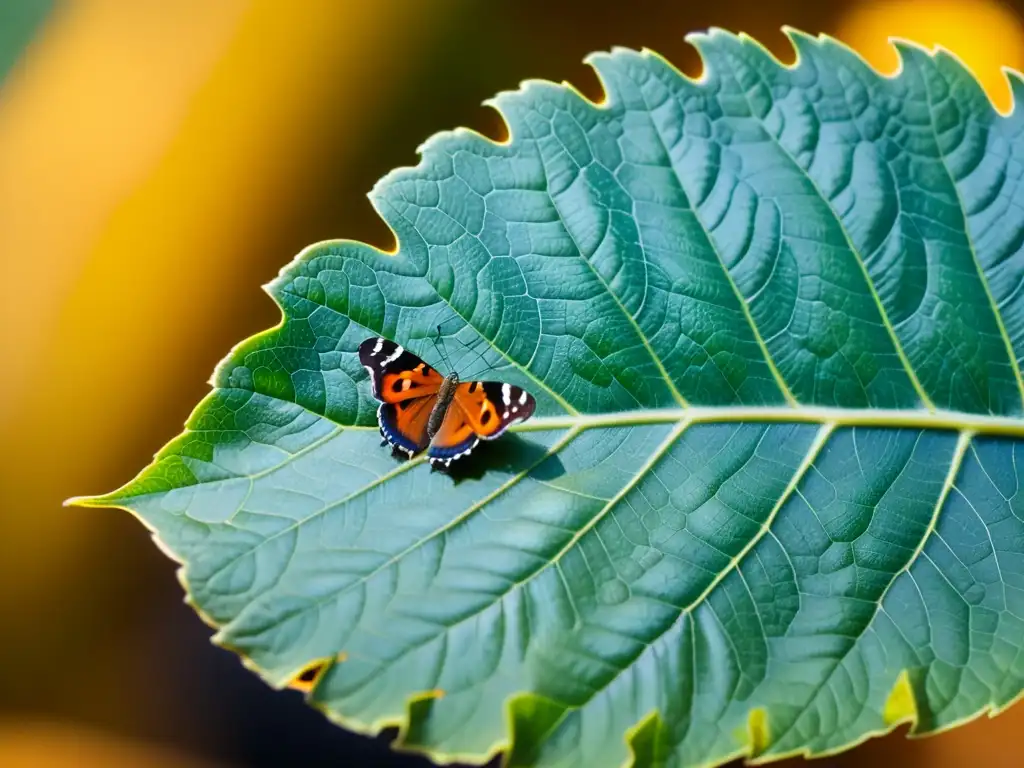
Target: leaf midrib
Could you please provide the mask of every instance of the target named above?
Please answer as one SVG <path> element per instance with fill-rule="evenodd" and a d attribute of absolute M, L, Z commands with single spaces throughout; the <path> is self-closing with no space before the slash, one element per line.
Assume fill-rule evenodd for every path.
<path fill-rule="evenodd" d="M 636 426 L 687 421 L 694 423 L 789 423 L 834 424 L 837 428 L 852 427 L 898 428 L 966 432 L 974 434 L 1024 438 L 1024 419 L 1011 417 L 936 409 L 880 409 L 872 408 L 852 409 L 824 406 L 802 406 L 794 408 L 787 406 L 720 406 L 624 411 L 596 414 L 583 414 L 573 417 L 537 417 L 511 427 L 509 431 L 519 433 L 556 429 Z"/>
<path fill-rule="evenodd" d="M 967 442 L 976 435 L 994 435 L 1024 438 L 1024 420 L 940 411 L 900 411 L 880 409 L 851 409 L 779 406 L 775 407 L 724 407 L 665 409 L 571 417 L 540 417 L 513 427 L 510 431 L 518 432 L 567 430 L 542 458 L 458 515 L 441 529 L 420 540 L 390 559 L 374 573 L 392 564 L 440 533 L 458 523 L 502 494 L 544 460 L 557 453 L 581 431 L 589 429 L 677 423 L 664 446 L 659 447 L 623 488 L 630 489 L 648 472 L 653 464 L 686 428 L 694 424 L 735 423 L 805 423 L 825 426 L 828 434 L 841 427 L 863 427 L 958 431 Z M 209 576 L 210 580 L 245 556 L 287 532 L 297 529 L 330 510 L 423 463 L 420 456 L 397 467 L 331 505 L 315 512 L 268 537 L 241 554 Z M 252 481 L 270 474 L 333 438 L 346 429 L 368 430 L 372 427 L 349 426 L 339 428 L 276 465 L 248 478 L 252 493 Z M 553 561 L 554 563 L 585 534 L 621 496 L 621 491 L 603 510 L 576 533 Z"/>
<path fill-rule="evenodd" d="M 559 416 L 538 417 L 510 426 L 509 433 L 524 433 L 543 431 L 624 427 L 673 423 L 687 421 L 697 424 L 734 423 L 785 423 L 834 424 L 837 428 L 852 427 L 935 430 L 965 432 L 980 436 L 995 436 L 1024 439 L 1024 419 L 1019 418 L 943 410 L 885 409 L 851 409 L 823 406 L 800 406 L 795 408 L 787 406 L 721 406 L 653 409 Z M 255 480 L 271 474 L 348 431 L 380 431 L 376 425 L 340 424 L 334 430 L 284 458 L 281 462 L 251 475 L 236 475 L 228 480 L 242 479 Z M 87 504 L 105 504 L 167 494 L 166 489 L 145 494 L 129 495 L 112 494 L 94 499 L 90 497 L 71 498 L 68 503 Z M 216 484 L 226 479 L 216 479 L 192 484 L 188 487 Z M 323 419 L 327 417 L 305 408 L 310 414 Z"/>
<path fill-rule="evenodd" d="M 511 426 L 508 432 L 519 433 L 565 429 L 585 429 L 651 425 L 688 421 L 696 424 L 733 423 L 784 423 L 833 424 L 837 427 L 862 427 L 933 430 L 967 432 L 980 436 L 996 436 L 1024 439 L 1024 419 L 946 410 L 882 409 L 851 409 L 823 406 L 800 406 L 795 408 L 787 406 L 721 406 L 651 409 L 534 418 Z M 380 431 L 376 425 L 341 424 L 328 434 L 286 457 L 279 463 L 251 475 L 238 475 L 228 479 L 244 479 L 255 480 L 271 474 L 348 431 Z M 70 499 L 70 503 L 109 503 L 162 495 L 168 492 L 163 490 L 134 496 L 113 494 L 97 498 L 81 497 Z M 192 484 L 188 487 L 215 484 L 226 480 L 216 479 Z M 327 417 L 305 408 L 310 414 L 323 419 Z"/>

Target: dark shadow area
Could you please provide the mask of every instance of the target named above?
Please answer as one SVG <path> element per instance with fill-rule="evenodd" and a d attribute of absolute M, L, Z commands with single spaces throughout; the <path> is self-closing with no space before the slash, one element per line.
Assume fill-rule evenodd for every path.
<path fill-rule="evenodd" d="M 539 478 L 542 471 L 545 479 L 550 479 L 564 474 L 565 470 L 557 454 L 548 456 L 548 448 L 543 444 L 528 437 L 529 433 L 516 433 L 508 432 L 493 441 L 481 440 L 469 455 L 452 463 L 449 467 L 432 467 L 433 471 L 447 473 L 457 484 L 466 480 L 480 480 L 487 472 L 497 472 L 501 474 L 516 475 L 527 472 Z"/>

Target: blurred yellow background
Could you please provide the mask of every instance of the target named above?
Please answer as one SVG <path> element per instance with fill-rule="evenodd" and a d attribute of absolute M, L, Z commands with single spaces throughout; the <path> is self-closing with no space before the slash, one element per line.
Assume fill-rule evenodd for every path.
<path fill-rule="evenodd" d="M 391 167 L 415 163 L 414 148 L 431 133 L 463 124 L 498 137 L 503 127 L 479 102 L 529 76 L 571 81 L 590 96 L 598 96 L 596 77 L 580 62 L 586 53 L 619 45 L 655 48 L 692 74 L 701 66 L 683 34 L 714 25 L 750 33 L 788 63 L 794 56 L 779 27 L 829 33 L 852 45 L 885 73 L 897 67 L 889 35 L 947 46 L 973 68 L 1000 109 L 1010 108 L 1001 64 L 1024 70 L 1024 3 L 989 0 L 744 1 L 593 3 L 586 13 L 549 2 L 482 3 L 469 0 L 346 2 L 339 0 L 177 0 L 0 0 L 0 508 L 0 766 L 185 766 L 426 765 L 420 759 L 391 755 L 384 740 L 351 736 L 330 725 L 292 692 L 273 693 L 226 652 L 208 645 L 209 631 L 183 603 L 171 563 L 151 544 L 143 527 L 122 511 L 61 508 L 64 497 L 108 491 L 131 477 L 173 435 L 205 392 L 212 368 L 235 342 L 278 321 L 278 309 L 259 289 L 306 244 L 332 237 L 353 237 L 387 247 L 390 237 L 364 195 Z M 882 760 L 913 766 L 1020 765 L 1015 730 L 1024 727 L 1024 705 L 942 736 L 909 743 L 898 733 L 817 765 L 862 766 Z"/>

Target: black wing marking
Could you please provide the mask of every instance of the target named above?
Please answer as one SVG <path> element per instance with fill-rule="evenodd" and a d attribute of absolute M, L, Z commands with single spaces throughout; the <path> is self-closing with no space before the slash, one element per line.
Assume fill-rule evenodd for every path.
<path fill-rule="evenodd" d="M 374 398 L 385 401 L 383 383 L 384 377 L 389 374 L 397 374 L 404 371 L 411 371 L 423 364 L 425 372 L 431 370 L 420 358 L 393 341 L 380 337 L 369 337 L 361 343 L 358 350 L 359 360 L 370 376 Z"/>
<path fill-rule="evenodd" d="M 534 413 L 536 406 L 535 398 L 529 393 L 520 387 L 502 382 L 485 381 L 480 383 L 486 396 L 494 406 L 499 423 L 487 429 L 488 425 L 480 424 L 486 429 L 480 430 L 480 437 L 486 440 L 493 440 L 502 435 L 512 424 L 529 419 Z"/>

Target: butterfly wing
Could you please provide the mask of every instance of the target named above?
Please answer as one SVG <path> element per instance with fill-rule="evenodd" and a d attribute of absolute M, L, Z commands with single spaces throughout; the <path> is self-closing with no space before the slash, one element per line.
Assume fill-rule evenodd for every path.
<path fill-rule="evenodd" d="M 391 445 L 412 457 L 427 445 L 427 423 L 443 379 L 439 373 L 431 368 L 418 357 L 394 342 L 380 337 L 371 337 L 360 343 L 359 358 L 370 377 L 374 396 L 382 402 L 378 410 L 378 418 L 381 434 Z"/>
<path fill-rule="evenodd" d="M 453 399 L 449 406 L 444 419 L 440 428 L 431 441 L 427 454 L 428 458 L 434 466 L 441 465 L 448 466 L 453 461 L 466 455 L 474 449 L 480 441 L 461 406 Z"/>
<path fill-rule="evenodd" d="M 427 445 L 427 425 L 444 378 L 419 358 L 394 342 L 380 337 L 371 337 L 360 343 L 359 358 L 370 377 L 374 396 L 382 401 L 378 414 L 381 433 L 391 445 L 412 457 Z M 535 399 L 523 389 L 506 383 L 473 381 L 459 384 L 439 430 L 430 443 L 428 455 L 432 463 L 448 463 L 469 453 L 481 439 L 496 439 L 513 423 L 527 419 L 534 413 Z"/>
<path fill-rule="evenodd" d="M 435 394 L 430 396 L 406 399 L 396 403 L 381 403 L 378 409 L 378 418 L 381 435 L 395 448 L 402 451 L 410 458 L 427 446 L 427 425 L 430 414 L 437 399 Z"/>
<path fill-rule="evenodd" d="M 433 464 L 449 465 L 452 461 L 468 454 L 476 447 L 480 439 L 493 440 L 502 434 L 512 423 L 525 420 L 533 414 L 536 404 L 532 396 L 519 387 L 499 382 L 474 382 L 459 383 L 441 428 L 431 441 L 427 456 Z"/>
<path fill-rule="evenodd" d="M 536 402 L 532 395 L 519 387 L 505 383 L 472 381 L 463 383 L 457 387 L 454 400 L 465 414 L 466 419 L 473 430 L 480 438 L 490 440 L 497 438 L 513 423 L 526 420 L 534 413 Z"/>
<path fill-rule="evenodd" d="M 436 395 L 444 378 L 419 358 L 394 342 L 380 337 L 370 337 L 361 343 L 358 351 L 360 361 L 370 376 L 374 397 L 386 403 L 397 403 L 410 399 Z"/>

